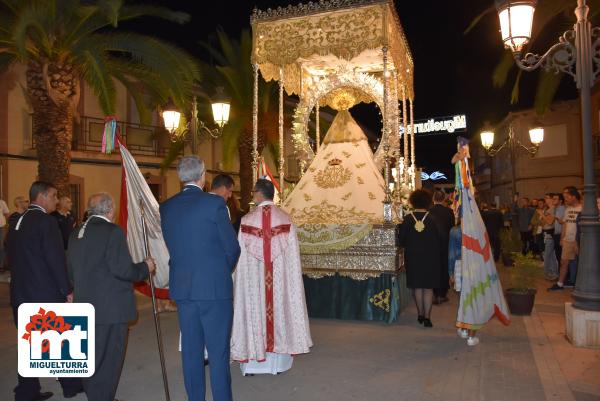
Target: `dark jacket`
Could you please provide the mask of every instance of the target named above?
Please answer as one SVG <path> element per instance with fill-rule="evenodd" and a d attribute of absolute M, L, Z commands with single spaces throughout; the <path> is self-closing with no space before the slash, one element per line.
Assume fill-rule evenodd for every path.
<path fill-rule="evenodd" d="M 65 302 L 67 296 L 71 291 L 67 275 L 66 261 L 62 238 L 56 219 L 32 205 L 22 216 L 18 230 L 16 229 L 17 223 L 10 226 L 7 241 L 7 249 L 11 272 L 11 302 L 14 307 L 18 307 L 21 303 L 30 302 Z"/>
<path fill-rule="evenodd" d="M 535 212 L 533 208 L 527 207 L 522 208 L 514 204 L 512 210 L 513 215 L 516 216 L 517 226 L 520 232 L 526 232 L 531 231 L 529 226 L 531 225 L 531 220 Z"/>
<path fill-rule="evenodd" d="M 504 227 L 504 220 L 501 212 L 497 209 L 490 209 L 480 212 L 487 231 L 490 237 L 498 237 L 501 229 Z"/>
<path fill-rule="evenodd" d="M 78 238 L 81 226 L 72 232 L 69 242 L 68 254 L 68 262 L 69 274 L 74 284 L 74 302 L 90 303 L 94 306 L 96 315 L 96 324 L 111 324 L 128 322 L 136 319 L 136 310 L 133 289 L 133 283 L 147 278 L 149 273 L 145 262 L 134 264 L 131 257 L 124 232 L 120 227 L 96 216 L 90 218 L 85 226 L 83 238 Z"/>
<path fill-rule="evenodd" d="M 74 228 L 76 222 L 74 217 L 69 211 L 66 216 L 57 211 L 56 211 L 51 214 L 57 220 L 61 233 L 63 240 L 65 250 L 67 249 L 70 236 Z"/>
<path fill-rule="evenodd" d="M 170 256 L 169 292 L 173 300 L 221 300 L 232 299 L 232 279 L 231 275 L 239 257 L 240 249 L 235 232 L 229 218 L 224 200 L 220 197 L 205 193 L 196 186 L 185 186 L 183 191 L 168 200 L 160 206 L 161 222 L 163 234 Z"/>
<path fill-rule="evenodd" d="M 454 224 L 455 219 L 453 211 L 448 207 L 444 206 L 440 204 L 434 204 L 429 211 L 431 215 L 435 216 L 435 219 L 442 235 L 443 240 L 447 243 L 449 236 L 450 231 Z"/>

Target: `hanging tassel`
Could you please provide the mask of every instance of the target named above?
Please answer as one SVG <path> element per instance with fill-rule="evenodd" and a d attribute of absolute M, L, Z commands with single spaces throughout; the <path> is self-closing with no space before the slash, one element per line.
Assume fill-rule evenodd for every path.
<path fill-rule="evenodd" d="M 105 124 L 103 136 L 102 141 L 102 152 L 105 154 L 111 154 L 115 150 L 116 144 L 116 135 L 117 137 L 119 127 L 115 116 L 106 116 L 105 119 Z"/>

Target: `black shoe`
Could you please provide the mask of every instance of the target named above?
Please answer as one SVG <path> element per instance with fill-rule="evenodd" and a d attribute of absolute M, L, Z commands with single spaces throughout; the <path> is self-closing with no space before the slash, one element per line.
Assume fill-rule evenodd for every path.
<path fill-rule="evenodd" d="M 558 284 L 554 284 L 553 286 L 547 289 L 547 291 L 560 291 L 564 290 L 564 286 L 559 286 Z"/>
<path fill-rule="evenodd" d="M 439 299 L 439 303 L 441 304 L 447 302 L 449 302 L 449 298 L 447 297 L 442 297 Z"/>
<path fill-rule="evenodd" d="M 428 327 L 429 328 L 433 327 L 433 325 L 430 319 L 426 318 L 425 318 L 423 323 L 424 325 L 424 327 Z"/>
<path fill-rule="evenodd" d="M 54 395 L 52 392 L 40 392 L 34 399 L 34 401 L 44 401 L 50 398 Z"/>
<path fill-rule="evenodd" d="M 64 399 L 65 398 L 72 398 L 76 396 L 79 394 L 84 392 L 83 386 L 79 388 L 78 389 L 67 392 L 63 392 Z"/>
<path fill-rule="evenodd" d="M 573 288 L 575 287 L 574 283 L 568 282 L 567 282 L 562 286 L 565 288 L 569 288 L 567 289 Z"/>
<path fill-rule="evenodd" d="M 439 297 L 434 297 L 433 302 L 432 300 L 433 305 L 439 305 L 441 302 Z"/>
<path fill-rule="evenodd" d="M 421 315 L 418 315 L 418 319 L 417 319 L 419 324 L 423 324 L 425 320 L 425 317 Z"/>

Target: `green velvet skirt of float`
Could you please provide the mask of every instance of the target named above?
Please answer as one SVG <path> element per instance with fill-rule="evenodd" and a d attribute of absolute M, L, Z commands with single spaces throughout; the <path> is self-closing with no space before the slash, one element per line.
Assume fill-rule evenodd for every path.
<path fill-rule="evenodd" d="M 353 320 L 383 321 L 389 323 L 396 321 L 398 315 L 410 302 L 410 293 L 406 286 L 406 279 L 405 272 L 395 274 L 382 274 L 378 277 L 373 277 L 362 280 L 358 280 L 348 277 L 344 277 L 337 274 L 320 278 L 311 278 L 304 275 L 304 283 L 308 313 L 310 317 Z"/>

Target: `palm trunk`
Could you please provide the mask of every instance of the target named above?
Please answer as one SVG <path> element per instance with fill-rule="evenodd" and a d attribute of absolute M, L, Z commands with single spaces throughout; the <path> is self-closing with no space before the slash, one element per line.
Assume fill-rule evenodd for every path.
<path fill-rule="evenodd" d="M 71 144 L 73 131 L 74 113 L 73 104 L 76 100 L 79 92 L 79 81 L 71 65 L 65 64 L 29 62 L 27 72 L 27 90 L 33 109 L 33 136 L 36 146 L 38 158 L 38 179 L 51 183 L 58 189 L 59 196 L 70 194 L 69 179 L 69 174 L 71 159 Z"/>

